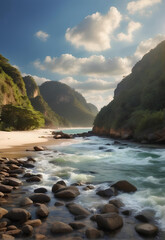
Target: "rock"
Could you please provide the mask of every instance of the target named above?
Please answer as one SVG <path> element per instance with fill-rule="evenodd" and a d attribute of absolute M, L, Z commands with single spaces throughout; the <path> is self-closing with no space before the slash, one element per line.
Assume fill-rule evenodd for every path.
<path fill-rule="evenodd" d="M 136 219 L 142 222 L 146 223 L 150 222 L 154 222 L 156 212 L 155 214 L 155 211 L 152 209 L 145 209 L 143 210 L 135 216 Z"/>
<path fill-rule="evenodd" d="M 95 214 L 91 216 L 90 219 L 92 221 L 96 221 L 96 218 L 98 214 Z"/>
<path fill-rule="evenodd" d="M 97 239 L 102 237 L 102 235 L 100 231 L 94 228 L 88 228 L 85 233 L 87 238 L 90 239 Z"/>
<path fill-rule="evenodd" d="M 38 203 L 45 203 L 50 201 L 51 200 L 49 196 L 43 193 L 36 193 L 34 194 L 29 197 L 33 202 Z"/>
<path fill-rule="evenodd" d="M 33 202 L 30 198 L 26 197 L 24 198 L 20 201 L 20 206 L 23 206 L 21 207 L 33 204 Z"/>
<path fill-rule="evenodd" d="M 34 146 L 34 150 L 37 151 L 44 151 L 45 149 L 43 147 L 39 146 Z"/>
<path fill-rule="evenodd" d="M 0 192 L 0 198 L 4 197 L 4 193 Z"/>
<path fill-rule="evenodd" d="M 12 209 L 7 213 L 5 217 L 8 218 L 13 221 L 17 221 L 24 222 L 28 220 L 31 216 L 31 215 L 27 210 L 20 208 L 14 208 Z"/>
<path fill-rule="evenodd" d="M 46 193 L 47 191 L 47 189 L 43 187 L 42 187 L 35 189 L 34 192 L 37 193 Z"/>
<path fill-rule="evenodd" d="M 1 222 L 0 223 L 0 229 L 6 227 L 7 226 L 7 222 L 5 221 Z"/>
<path fill-rule="evenodd" d="M 41 178 L 37 176 L 33 176 L 28 178 L 27 177 L 26 182 L 40 182 L 41 180 Z"/>
<path fill-rule="evenodd" d="M 7 229 L 10 230 L 16 230 L 18 228 L 14 225 L 10 225 L 10 227 L 9 225 Z"/>
<path fill-rule="evenodd" d="M 34 162 L 35 164 L 36 160 L 34 158 L 30 157 L 28 157 L 27 160 L 29 162 Z"/>
<path fill-rule="evenodd" d="M 48 216 L 49 215 L 49 211 L 46 205 L 42 204 L 41 204 L 37 210 L 36 213 L 39 218 L 44 218 Z"/>
<path fill-rule="evenodd" d="M 80 215 L 87 216 L 91 214 L 91 213 L 80 205 L 75 203 L 70 203 L 66 205 L 66 206 L 70 212 L 71 213 L 74 215 L 77 215 L 75 216 Z"/>
<path fill-rule="evenodd" d="M 85 191 L 86 191 L 94 189 L 94 186 L 90 185 L 88 185 L 82 189 Z"/>
<path fill-rule="evenodd" d="M 123 207 L 124 207 L 124 205 L 122 201 L 118 199 L 113 199 L 109 201 L 109 203 L 114 205 L 114 206 L 118 208 Z"/>
<path fill-rule="evenodd" d="M 149 222 L 149 219 L 145 216 L 141 214 L 139 214 L 135 216 L 136 219 L 142 222 L 147 223 Z"/>
<path fill-rule="evenodd" d="M 22 183 L 19 179 L 10 177 L 9 178 L 5 178 L 3 182 L 3 184 L 13 186 L 18 186 L 22 185 Z"/>
<path fill-rule="evenodd" d="M 88 216 L 84 215 L 76 215 L 74 218 L 75 221 L 79 220 L 78 221 L 86 218 Z"/>
<path fill-rule="evenodd" d="M 10 167 L 11 170 L 18 169 L 19 169 L 19 166 L 15 165 L 16 164 L 11 164 Z"/>
<path fill-rule="evenodd" d="M 65 182 L 66 181 L 61 180 L 59 181 L 55 184 L 59 184 L 62 185 L 66 187 L 67 186 Z"/>
<path fill-rule="evenodd" d="M 52 192 L 55 193 L 59 190 L 62 189 L 66 188 L 65 187 L 65 186 L 57 183 L 53 185 L 52 188 Z"/>
<path fill-rule="evenodd" d="M 0 183 L 0 192 L 5 193 L 10 193 L 12 191 L 13 187 L 12 186 L 8 186 Z"/>
<path fill-rule="evenodd" d="M 33 227 L 36 227 L 41 225 L 42 223 L 40 219 L 36 219 L 32 220 L 29 220 L 25 222 L 25 225 L 29 225 Z"/>
<path fill-rule="evenodd" d="M 98 215 L 96 216 L 96 220 L 98 227 L 104 230 L 111 231 L 112 231 L 119 228 L 123 226 L 123 220 L 121 216 L 120 216 L 116 213 L 107 213 L 109 214 L 104 214 Z"/>
<path fill-rule="evenodd" d="M 71 226 L 65 223 L 57 221 L 56 221 L 52 224 L 51 228 L 51 232 L 55 234 L 64 233 L 64 234 L 67 233 L 71 233 L 73 230 Z"/>
<path fill-rule="evenodd" d="M 2 240 L 14 240 L 16 238 L 12 236 L 7 234 L 2 234 L 2 236 L 1 234 Z"/>
<path fill-rule="evenodd" d="M 22 231 L 20 229 L 16 229 L 14 230 L 10 230 L 5 233 L 9 235 L 15 236 L 19 235 Z"/>
<path fill-rule="evenodd" d="M 68 187 L 61 189 L 56 193 L 55 192 L 55 197 L 65 199 L 72 199 L 78 196 L 80 193 L 77 187 L 73 186 L 69 186 L 71 187 Z"/>
<path fill-rule="evenodd" d="M 22 168 L 17 169 L 9 170 L 9 173 L 12 174 L 22 174 L 26 171 Z"/>
<path fill-rule="evenodd" d="M 101 190 L 97 191 L 96 194 L 103 197 L 107 197 L 107 198 L 111 197 L 115 195 L 114 190 L 111 188 L 107 188 L 109 189 Z"/>
<path fill-rule="evenodd" d="M 26 235 L 32 235 L 33 231 L 33 227 L 30 225 L 24 225 L 22 228 L 22 232 Z"/>
<path fill-rule="evenodd" d="M 73 222 L 68 224 L 74 229 L 79 230 L 77 229 L 81 229 L 87 226 L 83 223 L 81 222 Z"/>
<path fill-rule="evenodd" d="M 106 213 L 110 213 L 114 212 L 118 213 L 118 209 L 112 204 L 106 204 L 101 208 L 101 212 L 102 214 Z"/>
<path fill-rule="evenodd" d="M 128 193 L 137 191 L 137 188 L 133 185 L 127 181 L 123 180 L 122 180 L 120 181 L 119 181 L 112 185 L 111 187 L 113 187 L 120 191 L 122 191 Z"/>
<path fill-rule="evenodd" d="M 24 162 L 23 165 L 25 168 L 34 168 L 35 166 L 33 164 L 26 162 Z"/>
<path fill-rule="evenodd" d="M 147 223 L 142 223 L 144 224 L 139 224 L 135 226 L 135 230 L 140 234 L 144 235 L 145 236 L 153 236 L 157 234 L 158 230 L 158 228 L 154 225 Z"/>
<path fill-rule="evenodd" d="M 126 210 L 122 211 L 122 214 L 126 216 L 129 216 L 130 215 L 130 211 L 129 210 Z"/>
<path fill-rule="evenodd" d="M 40 240 L 47 239 L 47 237 L 45 235 L 41 234 L 35 234 L 35 240 Z"/>
<path fill-rule="evenodd" d="M 65 204 L 62 202 L 55 202 L 55 204 L 53 205 L 58 206 L 63 206 Z"/>
<path fill-rule="evenodd" d="M 0 219 L 0 223 L 3 222 L 7 222 L 7 226 L 11 225 L 12 224 L 11 220 L 7 219 L 9 218 L 3 217 L 4 218 Z"/>
<path fill-rule="evenodd" d="M 8 210 L 5 209 L 0 207 L 0 219 L 9 212 L 8 211 Z"/>

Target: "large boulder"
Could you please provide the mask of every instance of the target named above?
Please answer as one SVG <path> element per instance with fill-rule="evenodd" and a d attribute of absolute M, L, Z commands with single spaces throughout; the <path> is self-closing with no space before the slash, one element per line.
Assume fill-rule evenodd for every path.
<path fill-rule="evenodd" d="M 38 207 L 38 208 L 36 212 L 37 216 L 40 218 L 44 218 L 48 216 L 49 215 L 49 211 L 46 205 L 42 204 Z"/>
<path fill-rule="evenodd" d="M 70 203 L 66 205 L 66 206 L 70 212 L 71 214 L 72 212 L 72 214 L 77 216 L 78 215 L 87 216 L 91 214 L 91 213 L 80 205 L 75 203 Z"/>
<path fill-rule="evenodd" d="M 71 226 L 65 223 L 57 221 L 56 221 L 52 224 L 51 228 L 51 232 L 55 234 L 64 233 L 64 234 L 72 232 L 73 230 Z"/>
<path fill-rule="evenodd" d="M 38 203 L 45 203 L 50 201 L 51 200 L 49 196 L 43 193 L 36 193 L 34 194 L 29 197 L 33 202 Z"/>
<path fill-rule="evenodd" d="M 7 213 L 5 217 L 8 218 L 13 221 L 17 221 L 24 222 L 28 220 L 31 216 L 31 215 L 27 210 L 20 208 L 14 208 L 12 209 Z"/>
<path fill-rule="evenodd" d="M 73 186 L 69 186 L 71 187 L 66 187 L 61 189 L 57 192 L 55 193 L 55 197 L 63 199 L 72 199 L 78 196 L 80 193 L 77 187 Z"/>
<path fill-rule="evenodd" d="M 8 211 L 8 210 L 5 209 L 0 207 L 0 219 L 9 212 Z"/>
<path fill-rule="evenodd" d="M 158 230 L 158 229 L 155 225 L 147 223 L 142 223 L 144 224 L 139 224 L 135 226 L 135 230 L 140 234 L 146 236 L 153 236 L 157 234 Z"/>
<path fill-rule="evenodd" d="M 120 216 L 116 213 L 108 213 L 106 214 L 96 215 L 96 220 L 98 227 L 104 230 L 111 231 L 112 231 L 119 228 L 123 226 L 123 220 L 121 216 Z"/>
<path fill-rule="evenodd" d="M 3 184 L 0 184 L 0 192 L 5 193 L 10 193 L 12 191 L 13 187 L 12 186 L 8 186 Z"/>
<path fill-rule="evenodd" d="M 9 178 L 5 178 L 3 182 L 3 184 L 13 186 L 18 186 L 22 185 L 22 183 L 19 179 L 11 177 L 7 177 Z"/>
<path fill-rule="evenodd" d="M 122 180 L 120 181 L 119 181 L 112 185 L 111 187 L 113 187 L 120 191 L 122 191 L 128 193 L 137 191 L 137 188 L 133 185 L 127 181 L 126 180 Z"/>

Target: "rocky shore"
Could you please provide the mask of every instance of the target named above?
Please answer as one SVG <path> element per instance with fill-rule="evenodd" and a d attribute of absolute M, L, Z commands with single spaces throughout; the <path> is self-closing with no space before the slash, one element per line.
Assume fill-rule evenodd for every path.
<path fill-rule="evenodd" d="M 136 186 L 124 180 L 109 185 L 108 189 L 96 189 L 96 194 L 107 201 L 106 204 L 102 205 L 97 209 L 97 213 L 93 213 L 93 209 L 87 209 L 83 206 L 75 202 L 76 198 L 85 191 L 90 191 L 96 187 L 90 184 L 76 183 L 69 186 L 63 180 L 57 181 L 51 186 L 51 191 L 42 186 L 42 174 L 38 174 L 33 172 L 35 168 L 35 158 L 29 157 L 25 160 L 15 159 L 9 159 L 1 156 L 0 161 L 0 238 L 5 240 L 22 239 L 34 239 L 38 240 L 45 239 L 71 239 L 75 240 L 88 239 L 120 239 L 124 240 L 129 239 L 159 239 L 159 230 L 152 216 L 151 212 L 143 212 L 133 217 L 131 211 L 125 208 L 123 202 L 117 197 L 123 192 L 131 194 L 137 190 Z M 29 191 L 29 186 L 37 183 L 40 185 L 35 189 L 33 193 Z M 44 148 L 35 146 L 33 151 L 44 151 Z"/>

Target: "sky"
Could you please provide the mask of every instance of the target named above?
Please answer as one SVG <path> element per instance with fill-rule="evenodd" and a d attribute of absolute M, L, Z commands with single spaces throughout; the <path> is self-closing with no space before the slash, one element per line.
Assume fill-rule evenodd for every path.
<path fill-rule="evenodd" d="M 0 0 L 1 11 L 0 16 L 0 52 L 4 57 L 8 58 L 11 64 L 19 69 L 23 76 L 29 74 L 33 76 L 39 86 L 44 82 L 53 80 L 62 82 L 77 90 L 85 97 L 87 101 L 96 105 L 99 109 L 108 104 L 113 98 L 114 90 L 119 82 L 130 73 L 133 66 L 138 61 L 148 52 L 158 44 L 165 39 L 165 0 L 65 0 Z"/>

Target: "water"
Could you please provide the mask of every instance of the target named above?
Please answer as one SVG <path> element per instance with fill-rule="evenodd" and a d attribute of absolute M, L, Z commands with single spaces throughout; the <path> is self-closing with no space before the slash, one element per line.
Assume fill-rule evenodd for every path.
<path fill-rule="evenodd" d="M 38 156 L 37 171 L 44 172 L 44 186 L 50 189 L 54 182 L 62 178 L 69 184 L 77 182 L 91 183 L 91 184 L 95 185 L 95 190 L 85 191 L 75 200 L 79 203 L 86 207 L 92 209 L 95 213 L 99 205 L 103 203 L 107 203 L 107 200 L 102 199 L 95 194 L 96 189 L 101 188 L 105 189 L 112 183 L 119 180 L 127 180 L 133 184 L 138 188 L 138 191 L 132 194 L 120 193 L 119 198 L 126 204 L 125 208 L 132 210 L 134 214 L 146 209 L 154 210 L 155 216 L 157 223 L 162 230 L 165 231 L 165 153 L 165 149 L 161 148 L 156 148 L 149 146 L 144 147 L 134 143 L 120 141 L 120 143 L 108 138 L 94 137 L 78 138 L 67 141 L 59 145 L 50 146 L 48 151 L 42 153 Z M 64 131 L 68 133 L 74 133 L 78 131 L 76 129 Z M 84 132 L 84 129 L 79 130 L 79 132 Z M 33 189 L 37 186 L 33 185 Z"/>

